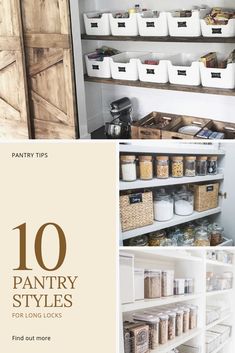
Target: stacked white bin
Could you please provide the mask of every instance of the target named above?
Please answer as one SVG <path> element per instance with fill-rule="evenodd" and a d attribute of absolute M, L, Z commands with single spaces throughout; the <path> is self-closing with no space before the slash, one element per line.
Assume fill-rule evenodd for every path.
<path fill-rule="evenodd" d="M 131 13 L 128 18 L 114 18 L 115 13 L 110 13 L 109 16 L 110 24 L 111 28 L 111 32 L 113 36 L 136 36 L 139 34 L 137 20 L 137 14 L 135 13 Z"/>
<path fill-rule="evenodd" d="M 232 63 L 228 64 L 226 68 L 208 68 L 204 65 L 205 64 L 201 62 L 199 63 L 200 67 L 202 85 L 205 87 L 211 87 L 229 89 L 234 89 L 235 87 L 235 63 Z"/>
<path fill-rule="evenodd" d="M 93 54 L 96 54 L 96 52 L 93 53 L 85 55 L 85 59 L 87 71 L 88 76 L 92 77 L 105 78 L 111 78 L 110 58 L 111 57 L 104 57 L 102 61 L 98 60 L 89 59 L 89 56 Z"/>
<path fill-rule="evenodd" d="M 84 19 L 86 34 L 89 35 L 110 35 L 111 33 L 109 17 L 109 13 L 107 12 L 92 12 L 84 14 Z M 101 18 L 94 18 L 94 16 L 99 13 L 101 14 Z"/>
<path fill-rule="evenodd" d="M 201 82 L 200 73 L 200 64 L 197 57 L 196 59 L 192 54 L 180 54 L 178 55 L 172 56 L 170 60 L 168 62 L 168 66 L 169 80 L 171 84 L 179 84 L 184 85 L 199 86 Z"/>
<path fill-rule="evenodd" d="M 115 79 L 124 80 L 137 81 L 139 78 L 137 62 L 137 59 L 148 53 L 138 52 L 126 52 L 119 54 L 115 55 L 110 58 L 111 72 L 112 78 Z"/>
<path fill-rule="evenodd" d="M 161 83 L 167 83 L 169 79 L 168 78 L 168 61 L 165 55 L 164 54 L 156 53 L 149 53 L 137 59 L 138 68 L 139 76 L 140 81 L 146 82 Z M 159 61 L 159 65 L 155 65 L 145 64 L 146 59 L 147 60 L 154 60 Z"/>
<path fill-rule="evenodd" d="M 159 12 L 157 13 L 157 17 L 151 17 L 151 14 L 158 12 L 156 11 L 145 11 L 137 14 L 137 19 L 139 31 L 140 36 L 166 36 L 170 33 L 168 32 L 167 13 L 165 12 Z"/>
<path fill-rule="evenodd" d="M 235 36 L 235 19 L 230 19 L 226 25 L 208 25 L 204 19 L 201 19 L 201 21 L 202 35 L 205 37 L 231 37 Z"/>
<path fill-rule="evenodd" d="M 168 20 L 169 32 L 170 36 L 177 37 L 177 36 L 192 37 L 196 37 L 201 36 L 201 28 L 200 19 L 205 17 L 206 15 L 209 11 L 208 7 L 207 9 L 199 10 L 193 10 L 192 13 L 191 17 L 175 17 L 173 16 L 173 12 L 168 12 L 167 14 Z"/>

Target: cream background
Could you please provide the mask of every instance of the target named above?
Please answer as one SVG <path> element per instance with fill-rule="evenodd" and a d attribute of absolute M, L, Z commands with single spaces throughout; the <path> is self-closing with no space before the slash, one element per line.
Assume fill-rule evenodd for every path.
<path fill-rule="evenodd" d="M 6 353 L 49 353 L 54 352 L 61 353 L 68 352 L 105 353 L 115 352 L 116 342 L 116 326 L 118 321 L 116 317 L 116 247 L 117 241 L 115 237 L 116 212 L 115 201 L 117 196 L 115 184 L 116 176 L 116 145 L 111 142 L 73 142 L 69 143 L 16 143 L 0 145 L 1 174 L 0 179 L 1 213 L 0 299 L 1 331 L 0 351 Z M 27 221 L 28 249 L 28 263 L 35 271 L 24 272 L 23 275 L 79 275 L 78 289 L 73 293 L 74 305 L 72 309 L 45 309 L 49 312 L 63 312 L 63 319 L 11 319 L 11 312 L 24 312 L 24 310 L 12 309 L 12 275 L 20 275 L 18 271 L 13 271 L 18 265 L 18 232 L 11 229 Z M 41 270 L 34 259 L 33 236 L 43 223 L 56 222 L 63 228 L 67 238 L 67 258 L 62 268 L 55 273 Z M 53 236 L 47 240 L 45 235 L 43 245 L 47 264 L 51 265 L 56 257 L 53 252 L 58 249 L 57 238 Z M 11 342 L 12 335 L 23 336 L 52 336 L 52 343 Z M 11 152 L 49 152 L 49 159 L 11 159 Z M 26 310 L 26 312 L 39 312 L 40 310 Z"/>

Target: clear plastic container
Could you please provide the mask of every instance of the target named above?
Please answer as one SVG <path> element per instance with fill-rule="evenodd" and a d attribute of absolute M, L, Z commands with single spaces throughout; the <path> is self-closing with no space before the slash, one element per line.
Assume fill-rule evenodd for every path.
<path fill-rule="evenodd" d="M 183 312 L 184 314 L 183 310 L 179 309 L 177 309 L 175 310 L 176 314 L 176 336 L 181 336 L 183 332 Z"/>
<path fill-rule="evenodd" d="M 149 327 L 149 341 L 150 349 L 156 349 L 159 345 L 159 325 L 160 319 L 156 315 L 141 313 L 142 314 L 136 313 L 134 314 L 133 315 L 133 319 L 136 321 L 138 321 L 146 323 Z"/>
<path fill-rule="evenodd" d="M 166 344 L 168 340 L 168 322 L 169 316 L 165 314 L 160 314 L 159 317 L 160 321 L 159 326 L 159 340 L 160 344 Z"/>
<path fill-rule="evenodd" d="M 144 286 L 145 298 L 149 299 L 154 298 L 160 298 L 161 296 L 161 270 L 145 270 L 144 277 Z"/>
<path fill-rule="evenodd" d="M 149 234 L 149 246 L 162 246 L 164 243 L 166 239 L 166 232 L 163 230 Z"/>
<path fill-rule="evenodd" d="M 189 331 L 190 314 L 190 310 L 189 308 L 185 306 L 185 307 L 180 308 L 183 310 L 183 332 L 185 333 Z"/>
<path fill-rule="evenodd" d="M 181 295 L 185 294 L 185 279 L 179 279 L 175 278 L 174 283 L 174 295 Z"/>
<path fill-rule="evenodd" d="M 136 157 L 132 155 L 123 155 L 125 156 L 121 156 L 121 164 L 122 180 L 125 181 L 134 181 L 137 179 L 136 166 Z"/>
<path fill-rule="evenodd" d="M 194 196 L 192 192 L 188 191 L 186 187 L 182 187 L 182 189 L 176 193 L 175 193 L 174 197 L 175 203 L 175 214 L 182 216 L 185 216 L 190 215 L 193 213 L 194 209 Z"/>
<path fill-rule="evenodd" d="M 196 157 L 192 156 L 189 156 L 185 157 L 185 176 L 188 177 L 194 177 L 196 174 Z"/>
<path fill-rule="evenodd" d="M 208 156 L 207 169 L 207 174 L 210 175 L 216 175 L 218 172 L 218 168 L 217 163 L 218 157 L 216 156 L 210 156 L 209 158 Z"/>
<path fill-rule="evenodd" d="M 194 280 L 192 278 L 188 278 L 186 279 L 185 280 L 185 294 L 192 294 L 194 290 Z"/>
<path fill-rule="evenodd" d="M 198 314 L 198 307 L 193 305 L 189 307 L 190 311 L 189 316 L 189 328 L 190 330 L 193 329 L 197 328 Z"/>
<path fill-rule="evenodd" d="M 176 312 L 172 311 L 167 311 L 166 313 L 168 316 L 168 340 L 170 340 L 175 339 L 176 329 Z"/>
<path fill-rule="evenodd" d="M 206 228 L 202 227 L 198 227 L 195 233 L 195 240 L 194 245 L 197 246 L 210 246 L 209 234 Z"/>
<path fill-rule="evenodd" d="M 164 189 L 160 189 L 162 190 L 156 192 L 154 196 L 154 220 L 162 222 L 167 221 L 173 218 L 174 214 L 174 204 L 173 199 L 171 195 L 166 193 Z"/>
<path fill-rule="evenodd" d="M 166 271 L 162 271 L 162 296 L 165 297 L 172 296 L 174 293 L 174 271 L 172 270 L 164 270 Z"/>
<path fill-rule="evenodd" d="M 161 179 L 165 179 L 169 178 L 169 157 L 167 156 L 157 156 L 156 159 L 156 174 L 157 178 Z"/>
<path fill-rule="evenodd" d="M 171 167 L 172 177 L 179 178 L 184 176 L 184 174 L 183 157 L 179 156 L 174 156 L 176 157 L 172 157 Z"/>
<path fill-rule="evenodd" d="M 199 156 L 198 158 L 197 156 L 196 163 L 196 171 L 198 176 L 206 176 L 207 174 L 207 157 L 205 156 Z"/>
<path fill-rule="evenodd" d="M 210 234 L 210 245 L 212 246 L 216 246 L 220 245 L 223 241 L 223 234 L 224 228 L 216 224 L 214 224 Z"/>
<path fill-rule="evenodd" d="M 130 239 L 128 245 L 131 246 L 148 246 L 148 237 L 145 235 L 141 235 L 143 236 L 138 236 Z"/>
<path fill-rule="evenodd" d="M 153 177 L 153 167 L 152 156 L 139 156 L 140 175 L 140 179 L 143 180 L 151 180 Z"/>

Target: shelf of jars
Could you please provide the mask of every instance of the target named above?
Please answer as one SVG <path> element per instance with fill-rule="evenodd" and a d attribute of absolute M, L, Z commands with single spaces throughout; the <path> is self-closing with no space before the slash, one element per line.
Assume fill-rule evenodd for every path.
<path fill-rule="evenodd" d="M 214 321 L 206 326 L 207 331 L 208 330 L 217 325 L 222 323 L 227 320 L 231 318 L 231 313 L 230 313 L 226 315 L 217 320 Z"/>
<path fill-rule="evenodd" d="M 128 190 L 141 189 L 147 188 L 160 187 L 174 185 L 178 185 L 196 183 L 211 181 L 219 180 L 223 180 L 225 178 L 224 177 L 223 173 L 218 173 L 220 174 L 214 175 L 199 176 L 191 177 L 173 178 L 161 179 L 154 178 L 151 180 L 138 180 L 130 182 L 126 182 L 121 180 L 119 183 L 119 187 L 120 191 Z"/>
<path fill-rule="evenodd" d="M 172 249 L 168 250 L 165 247 L 164 252 L 158 252 L 157 259 L 163 261 L 170 259 L 175 262 L 185 261 L 189 261 L 190 263 L 195 262 L 199 265 L 199 263 L 202 263 L 202 258 L 191 253 L 191 249 L 189 250 L 177 249 L 177 251 L 173 252 L 172 253 Z M 135 256 L 136 256 L 143 261 L 147 260 L 156 260 L 156 252 L 154 247 L 139 247 L 141 248 L 133 247 L 128 247 L 128 251 L 132 251 L 130 252 Z M 121 247 L 121 250 L 126 250 L 126 247 Z"/>
<path fill-rule="evenodd" d="M 123 240 L 125 240 L 141 235 L 146 234 L 164 229 L 168 228 L 185 223 L 202 218 L 213 215 L 218 214 L 222 211 L 221 207 L 216 207 L 216 208 L 201 212 L 194 211 L 191 215 L 187 216 L 182 216 L 174 215 L 174 216 L 171 220 L 163 222 L 158 221 L 154 221 L 154 223 L 150 225 L 123 232 L 122 232 L 121 236 Z"/>

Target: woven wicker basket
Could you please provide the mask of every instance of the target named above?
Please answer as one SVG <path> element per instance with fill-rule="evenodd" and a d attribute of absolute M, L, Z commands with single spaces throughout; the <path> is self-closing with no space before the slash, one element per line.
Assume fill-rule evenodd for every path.
<path fill-rule="evenodd" d="M 153 224 L 153 197 L 152 192 L 143 192 L 136 194 L 132 194 L 120 196 L 120 211 L 122 231 L 126 231 Z"/>
<path fill-rule="evenodd" d="M 218 207 L 219 186 L 219 183 L 215 183 L 211 184 L 197 185 L 192 186 L 194 187 L 194 198 L 195 210 L 199 212 L 205 211 L 214 208 Z"/>

